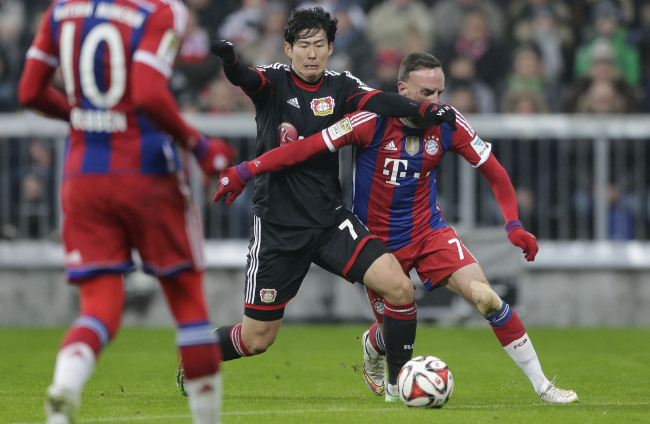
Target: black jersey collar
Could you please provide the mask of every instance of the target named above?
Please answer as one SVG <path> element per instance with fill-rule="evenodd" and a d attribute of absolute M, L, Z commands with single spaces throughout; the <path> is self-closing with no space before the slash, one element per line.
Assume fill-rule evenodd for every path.
<path fill-rule="evenodd" d="M 291 75 L 292 79 L 300 88 L 305 90 L 314 92 L 318 91 L 324 80 L 324 71 L 319 80 L 315 82 L 308 82 L 299 77 L 291 67 Z"/>

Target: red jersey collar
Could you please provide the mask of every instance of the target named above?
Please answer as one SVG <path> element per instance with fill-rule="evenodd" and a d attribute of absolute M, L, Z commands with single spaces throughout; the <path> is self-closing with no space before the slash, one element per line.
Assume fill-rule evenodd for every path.
<path fill-rule="evenodd" d="M 293 81 L 302 89 L 309 91 L 314 92 L 318 91 L 324 80 L 324 71 L 323 73 L 318 81 L 312 83 L 305 81 L 297 75 L 291 66 L 291 76 Z"/>

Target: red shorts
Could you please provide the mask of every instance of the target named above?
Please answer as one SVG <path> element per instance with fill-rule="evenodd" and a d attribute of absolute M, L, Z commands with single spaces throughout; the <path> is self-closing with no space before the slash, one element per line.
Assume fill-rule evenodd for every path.
<path fill-rule="evenodd" d="M 426 234 L 417 240 L 393 252 L 407 275 L 411 269 L 415 268 L 425 287 L 429 291 L 437 287 L 437 283 L 457 270 L 471 263 L 477 263 L 477 261 L 464 245 L 452 227 L 445 227 Z"/>
<path fill-rule="evenodd" d="M 171 276 L 187 269 L 202 270 L 204 266 L 203 235 L 200 219 L 196 205 L 191 203 L 189 187 L 175 175 L 165 176 L 102 176 L 95 175 L 70 178 L 63 182 L 61 193 L 63 213 L 63 239 L 65 250 L 65 269 L 68 280 L 75 281 L 87 279 L 99 274 L 110 273 L 123 273 L 134 270 L 135 266 L 132 256 L 132 248 L 138 251 L 145 272 L 160 276 Z"/>

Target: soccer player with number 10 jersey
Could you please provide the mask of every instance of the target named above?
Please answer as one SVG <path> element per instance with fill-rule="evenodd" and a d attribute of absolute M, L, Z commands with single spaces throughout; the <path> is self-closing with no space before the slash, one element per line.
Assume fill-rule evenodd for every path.
<path fill-rule="evenodd" d="M 187 10 L 181 0 L 56 0 L 49 6 L 27 55 L 26 65 L 19 84 L 19 100 L 25 105 L 46 115 L 69 122 L 70 133 L 66 148 L 61 191 L 66 278 L 80 289 L 81 313 L 68 330 L 58 351 L 52 384 L 47 389 L 46 408 L 48 423 L 59 424 L 74 422 L 84 385 L 91 375 L 101 351 L 115 336 L 120 326 L 125 299 L 123 275 L 136 267 L 131 255 L 132 248 L 137 249 L 145 272 L 157 276 L 178 327 L 176 341 L 181 358 L 186 365 L 187 389 L 191 393 L 190 406 L 194 423 L 213 424 L 220 421 L 221 381 L 219 370 L 221 351 L 211 327 L 203 290 L 204 261 L 202 228 L 198 211 L 191 198 L 178 147 L 193 154 L 206 175 L 214 175 L 229 165 L 235 151 L 222 140 L 208 138 L 187 124 L 179 113 L 179 108 L 168 87 L 174 61 L 186 28 Z M 61 70 L 64 92 L 58 91 L 51 82 L 57 68 Z"/>

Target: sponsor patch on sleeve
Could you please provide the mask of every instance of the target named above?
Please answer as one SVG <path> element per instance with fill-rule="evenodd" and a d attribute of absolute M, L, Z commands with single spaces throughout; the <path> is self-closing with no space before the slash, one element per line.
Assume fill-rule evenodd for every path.
<path fill-rule="evenodd" d="M 487 159 L 491 151 L 491 145 L 485 142 L 477 136 L 472 141 L 470 144 L 480 158 L 482 159 L 481 162 Z"/>
<path fill-rule="evenodd" d="M 345 118 L 330 126 L 327 130 L 329 136 L 331 140 L 335 140 L 348 133 L 352 131 L 352 126 L 348 117 Z"/>
<path fill-rule="evenodd" d="M 180 46 L 179 40 L 174 30 L 170 29 L 165 32 L 165 33 L 161 39 L 159 46 L 157 50 L 156 54 L 163 62 L 169 66 L 172 66 L 175 60 L 178 51 Z"/>

